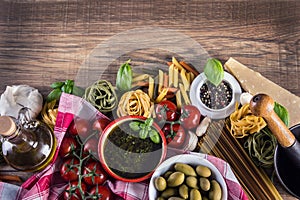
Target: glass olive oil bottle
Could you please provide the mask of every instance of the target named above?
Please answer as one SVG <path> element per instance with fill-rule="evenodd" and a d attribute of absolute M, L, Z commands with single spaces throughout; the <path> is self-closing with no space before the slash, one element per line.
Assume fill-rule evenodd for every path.
<path fill-rule="evenodd" d="M 0 134 L 2 142 L 2 149 L 3 155 L 7 163 L 17 170 L 24 171 L 38 171 L 43 169 L 49 164 L 53 157 L 55 152 L 56 146 L 56 141 L 55 137 L 53 133 L 47 125 L 37 120 L 33 120 L 29 117 L 26 109 L 21 109 L 18 120 L 8 116 L 0 116 Z"/>

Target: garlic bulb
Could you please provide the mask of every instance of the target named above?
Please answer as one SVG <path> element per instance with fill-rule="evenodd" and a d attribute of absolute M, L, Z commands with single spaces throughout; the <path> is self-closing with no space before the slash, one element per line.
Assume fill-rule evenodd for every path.
<path fill-rule="evenodd" d="M 251 100 L 253 96 L 249 93 L 247 92 L 245 92 L 241 94 L 240 97 L 240 103 L 243 105 L 250 103 Z"/>
<path fill-rule="evenodd" d="M 17 118 L 18 118 L 18 114 L 21 108 L 25 107 L 29 108 L 29 111 L 32 118 L 36 118 L 42 109 L 43 103 L 43 99 L 42 95 L 38 92 L 38 90 L 34 88 L 27 85 L 14 85 L 12 86 L 7 86 L 5 91 L 4 92 L 1 96 L 0 101 L 0 115 L 3 116 L 3 115 L 10 116 Z"/>

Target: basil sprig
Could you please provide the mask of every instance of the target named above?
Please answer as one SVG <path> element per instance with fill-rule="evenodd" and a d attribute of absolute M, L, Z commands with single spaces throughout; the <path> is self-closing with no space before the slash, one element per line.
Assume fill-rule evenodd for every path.
<path fill-rule="evenodd" d="M 73 80 L 67 80 L 63 82 L 60 81 L 52 83 L 50 86 L 53 90 L 49 93 L 46 99 L 47 102 L 50 102 L 54 100 L 59 100 L 62 93 L 62 92 L 66 93 L 71 94 L 82 97 L 84 93 L 84 89 L 75 85 Z"/>
<path fill-rule="evenodd" d="M 132 79 L 132 69 L 130 63 L 129 65 L 130 60 L 128 60 L 128 61 L 121 65 L 118 71 L 116 79 L 116 85 L 117 89 L 123 92 L 129 91 L 131 89 Z"/>
<path fill-rule="evenodd" d="M 210 60 L 209 58 L 204 68 L 204 73 L 207 78 L 210 82 L 216 86 L 218 86 L 222 81 L 224 77 L 224 71 L 223 67 L 221 63 L 218 59 L 212 58 Z"/>
<path fill-rule="evenodd" d="M 278 116 L 285 124 L 288 128 L 289 126 L 290 121 L 289 114 L 286 108 L 280 104 L 276 102 L 275 101 L 274 107 L 274 111 Z"/>
<path fill-rule="evenodd" d="M 160 143 L 161 140 L 160 139 L 159 133 L 153 128 L 152 127 L 153 122 L 153 118 L 149 118 L 142 122 L 138 121 L 134 121 L 129 123 L 129 127 L 134 131 L 139 132 L 139 137 L 144 140 L 145 139 L 149 136 L 152 142 L 156 143 L 156 144 Z"/>

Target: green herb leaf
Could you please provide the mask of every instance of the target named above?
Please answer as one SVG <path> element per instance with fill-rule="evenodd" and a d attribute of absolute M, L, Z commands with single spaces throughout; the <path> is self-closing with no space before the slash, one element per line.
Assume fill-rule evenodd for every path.
<path fill-rule="evenodd" d="M 70 85 L 66 85 L 65 89 L 65 93 L 71 94 L 72 93 L 73 87 Z"/>
<path fill-rule="evenodd" d="M 157 144 L 160 143 L 161 140 L 160 139 L 159 133 L 155 130 L 151 129 L 149 133 L 149 134 L 151 141 Z"/>
<path fill-rule="evenodd" d="M 141 129 L 139 132 L 139 137 L 142 139 L 146 139 L 148 134 L 148 130 L 144 129 Z"/>
<path fill-rule="evenodd" d="M 65 83 L 65 85 L 68 85 L 73 87 L 74 85 L 74 81 L 72 80 L 66 80 Z"/>
<path fill-rule="evenodd" d="M 140 126 L 141 123 L 137 121 L 134 121 L 129 123 L 129 127 L 134 131 L 139 131 L 141 129 Z"/>
<path fill-rule="evenodd" d="M 125 92 L 131 89 L 132 79 L 132 69 L 130 63 L 129 65 L 130 60 L 127 61 L 127 62 L 120 66 L 120 67 L 117 74 L 116 81 L 116 86 L 120 91 Z"/>
<path fill-rule="evenodd" d="M 84 94 L 85 90 L 82 88 L 74 85 L 73 88 L 72 94 L 77 96 L 82 97 Z"/>
<path fill-rule="evenodd" d="M 290 121 L 289 114 L 286 108 L 280 104 L 276 102 L 275 101 L 274 110 L 275 112 L 279 117 L 285 124 L 288 128 L 289 126 Z"/>
<path fill-rule="evenodd" d="M 46 99 L 47 102 L 50 102 L 54 100 L 59 100 L 60 97 L 62 92 L 60 89 L 61 88 L 57 88 L 53 90 L 52 90 L 49 94 Z"/>
<path fill-rule="evenodd" d="M 144 123 L 145 123 L 146 127 L 148 127 L 148 128 L 152 126 L 153 122 L 153 118 L 150 118 L 146 119 Z"/>
<path fill-rule="evenodd" d="M 204 67 L 204 73 L 207 78 L 210 82 L 216 86 L 218 86 L 222 81 L 224 77 L 224 70 L 222 65 L 220 61 L 214 58 L 210 58 L 212 59 L 209 59 Z"/>
<path fill-rule="evenodd" d="M 64 82 L 55 82 L 51 84 L 50 87 L 54 89 L 61 88 L 64 84 Z"/>

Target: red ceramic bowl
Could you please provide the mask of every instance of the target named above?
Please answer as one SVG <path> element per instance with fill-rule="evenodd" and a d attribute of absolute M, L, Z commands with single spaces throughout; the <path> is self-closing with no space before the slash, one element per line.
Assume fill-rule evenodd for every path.
<path fill-rule="evenodd" d="M 127 182 L 139 182 L 150 178 L 157 166 L 165 159 L 167 151 L 167 145 L 165 137 L 163 133 L 157 124 L 153 123 L 152 126 L 159 134 L 161 139 L 159 144 L 154 143 L 149 139 L 151 138 L 141 139 L 139 137 L 138 131 L 134 131 L 129 127 L 129 123 L 134 121 L 143 122 L 147 119 L 139 116 L 125 116 L 117 119 L 111 122 L 104 130 L 100 137 L 98 145 L 98 152 L 101 164 L 107 173 L 115 179 Z"/>

